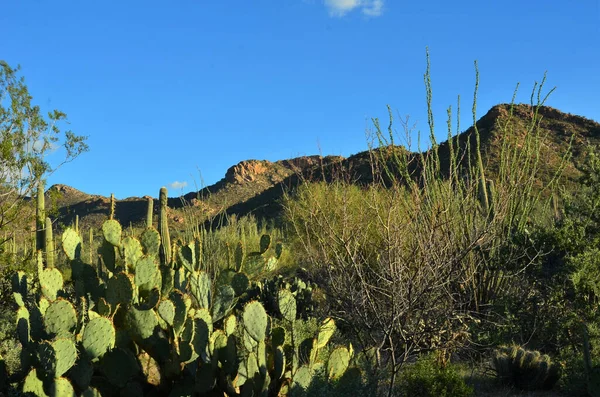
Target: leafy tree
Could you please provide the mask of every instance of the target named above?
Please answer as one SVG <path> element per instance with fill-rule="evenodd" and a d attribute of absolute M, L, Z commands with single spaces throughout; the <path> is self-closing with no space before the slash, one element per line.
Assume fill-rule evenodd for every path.
<path fill-rule="evenodd" d="M 66 114 L 58 110 L 52 110 L 45 116 L 38 105 L 34 105 L 23 77 L 19 76 L 20 67 L 12 68 L 7 62 L 0 60 L 0 231 L 7 231 L 9 225 L 22 218 L 27 204 L 26 198 L 31 196 L 37 186 L 37 182 L 41 181 L 66 163 L 71 161 L 87 150 L 86 137 L 75 135 L 71 130 L 62 130 L 60 126 L 68 121 Z M 62 146 L 64 150 L 64 157 L 55 165 L 51 165 L 46 159 L 47 155 Z M 4 234 L 0 241 L 0 246 L 12 236 Z"/>

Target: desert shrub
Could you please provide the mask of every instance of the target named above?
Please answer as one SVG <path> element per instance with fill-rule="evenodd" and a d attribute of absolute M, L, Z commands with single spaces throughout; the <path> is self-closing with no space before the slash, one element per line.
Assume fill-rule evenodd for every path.
<path fill-rule="evenodd" d="M 433 355 L 423 356 L 413 364 L 408 365 L 400 372 L 398 386 L 399 395 L 405 397 L 417 396 L 424 397 L 468 397 L 474 395 L 473 388 L 466 384 L 464 380 L 461 376 L 451 364 L 445 367 L 441 367 L 436 361 Z"/>
<path fill-rule="evenodd" d="M 532 106 L 530 126 L 512 122 L 512 109 L 506 112 L 496 126 L 502 138 L 495 143 L 502 146 L 493 173 L 482 163 L 478 129 L 454 138 L 449 127 L 445 156 L 435 141 L 432 116 L 430 120 L 432 148 L 427 152 L 415 153 L 394 144 L 391 112 L 388 138 L 374 119 L 375 134 L 381 146 L 369 151 L 363 168 L 371 170 L 370 178 L 362 178 L 367 182 L 358 185 L 351 169 L 335 170 L 339 177 L 328 183 L 307 181 L 284 201 L 288 220 L 297 236 L 297 246 L 311 275 L 327 294 L 327 303 L 331 315 L 343 320 L 341 327 L 347 327 L 361 347 L 379 346 L 378 365 L 390 374 L 390 389 L 398 371 L 405 362 L 425 351 L 439 350 L 448 358 L 450 353 L 469 344 L 474 323 L 488 322 L 488 328 L 498 325 L 504 314 L 502 304 L 506 297 L 521 296 L 530 289 L 524 273 L 533 260 L 527 250 L 532 243 L 527 237 L 519 244 L 506 244 L 526 232 L 535 209 L 544 205 L 534 187 L 539 168 L 539 148 L 543 139 L 539 134 L 535 106 Z M 550 183 L 551 187 L 560 173 L 559 168 Z"/>

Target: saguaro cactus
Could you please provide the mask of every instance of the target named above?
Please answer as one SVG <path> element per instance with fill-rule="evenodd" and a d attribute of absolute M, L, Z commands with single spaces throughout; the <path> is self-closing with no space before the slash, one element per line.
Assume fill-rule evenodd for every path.
<path fill-rule="evenodd" d="M 54 242 L 52 228 L 52 221 L 48 216 L 45 220 L 45 239 L 46 261 L 46 266 L 49 268 L 53 268 L 55 263 L 54 258 Z"/>
<path fill-rule="evenodd" d="M 45 207 L 44 188 L 44 184 L 42 180 L 39 179 L 37 189 L 37 196 L 36 219 L 36 250 L 44 250 L 45 242 L 45 235 L 44 231 L 45 227 Z"/>
<path fill-rule="evenodd" d="M 159 229 L 161 237 L 161 261 L 166 264 L 171 264 L 171 245 L 168 226 L 167 209 L 168 191 L 166 187 L 161 187 L 159 195 L 160 206 L 159 221 Z"/>
<path fill-rule="evenodd" d="M 153 225 L 153 199 L 150 197 L 148 197 L 147 210 L 147 215 L 146 220 L 147 224 L 147 228 L 151 228 Z"/>

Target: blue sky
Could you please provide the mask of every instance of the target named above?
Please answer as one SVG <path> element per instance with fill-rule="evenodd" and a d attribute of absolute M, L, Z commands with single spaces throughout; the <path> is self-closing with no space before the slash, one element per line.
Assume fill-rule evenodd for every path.
<path fill-rule="evenodd" d="M 196 184 L 210 185 L 222 178 L 229 167 L 244 159 L 274 160 L 321 153 L 347 156 L 367 149 L 365 133 L 372 117 L 380 117 L 387 127 L 387 104 L 400 115 L 408 115 L 425 136 L 428 132 L 424 83 L 425 49 L 429 47 L 432 68 L 433 102 L 437 138 L 446 139 L 446 110 L 461 94 L 461 131 L 470 125 L 474 82 L 474 59 L 480 64 L 479 118 L 493 105 L 510 101 L 516 82 L 522 83 L 518 102 L 528 102 L 532 86 L 548 71 L 547 87 L 557 86 L 547 105 L 600 121 L 600 2 L 596 0 L 561 1 L 517 0 L 494 1 L 304 0 L 169 1 L 107 0 L 99 1 L 21 0 L 4 2 L 0 16 L 0 57 L 14 67 L 19 63 L 35 102 L 47 111 L 55 107 L 67 113 L 72 131 L 89 137 L 90 151 L 52 175 L 48 183 L 65 183 L 88 193 L 108 195 L 113 191 L 118 198 L 158 194 L 160 186 L 170 186 L 171 197 L 194 190 Z"/>

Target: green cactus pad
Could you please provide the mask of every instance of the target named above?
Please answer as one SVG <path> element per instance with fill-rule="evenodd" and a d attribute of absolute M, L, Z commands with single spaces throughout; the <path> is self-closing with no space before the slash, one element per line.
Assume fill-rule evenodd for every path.
<path fill-rule="evenodd" d="M 194 318 L 194 331 L 195 329 L 192 345 L 196 353 L 201 356 L 205 353 L 209 342 L 210 337 L 213 331 L 213 326 L 211 316 L 207 309 L 200 309 L 195 312 Z"/>
<path fill-rule="evenodd" d="M 180 335 L 180 339 L 183 341 L 190 342 L 194 339 L 193 338 L 195 330 L 194 319 L 191 317 L 187 317 L 184 327 Z"/>
<path fill-rule="evenodd" d="M 189 272 L 194 272 L 195 256 L 194 247 L 194 243 L 191 243 L 187 245 L 180 245 L 177 254 L 177 258 L 179 265 L 185 269 Z"/>
<path fill-rule="evenodd" d="M 47 333 L 51 335 L 67 335 L 73 333 L 77 326 L 77 313 L 73 305 L 67 300 L 60 298 L 50 304 L 46 310 L 44 316 L 44 325 Z"/>
<path fill-rule="evenodd" d="M 264 308 L 260 302 L 256 301 L 250 301 L 244 308 L 243 314 L 242 316 L 245 329 L 247 330 L 249 334 L 254 340 L 259 341 L 264 340 L 268 323 L 268 317 Z"/>
<path fill-rule="evenodd" d="M 130 332 L 131 336 L 135 339 L 139 338 L 143 340 L 151 337 L 154 332 L 154 330 L 158 325 L 158 319 L 154 310 L 139 310 L 134 307 L 130 307 L 127 312 L 125 320 L 126 325 Z"/>
<path fill-rule="evenodd" d="M 142 233 L 140 237 L 140 241 L 142 246 L 143 253 L 150 256 L 157 257 L 159 256 L 160 241 L 161 241 L 159 232 L 153 228 L 148 228 Z"/>
<path fill-rule="evenodd" d="M 168 300 L 164 300 L 160 302 L 157 312 L 160 316 L 168 325 L 172 327 L 175 315 L 175 306 L 172 301 Z"/>
<path fill-rule="evenodd" d="M 118 305 L 124 305 L 129 304 L 133 301 L 134 293 L 134 280 L 132 276 L 124 272 L 119 272 L 112 276 L 107 282 L 106 295 L 106 299 L 109 304 L 114 307 Z"/>
<path fill-rule="evenodd" d="M 115 247 L 121 247 L 121 238 L 122 230 L 121 226 L 119 222 L 111 219 L 104 222 L 102 226 L 102 230 L 105 240 Z"/>
<path fill-rule="evenodd" d="M 278 380 L 282 378 L 284 374 L 286 365 L 286 360 L 284 351 L 281 346 L 276 346 L 278 347 L 274 350 L 274 354 L 273 361 L 274 369 L 273 374 L 274 378 Z"/>
<path fill-rule="evenodd" d="M 139 371 L 139 367 L 136 358 L 127 350 L 119 348 L 115 348 L 106 353 L 100 361 L 100 368 L 110 383 L 121 388 L 125 386 L 129 380 L 135 376 Z"/>
<path fill-rule="evenodd" d="M 191 306 L 191 300 L 189 296 L 185 295 L 178 291 L 173 291 L 170 296 L 170 299 L 173 303 L 175 307 L 175 313 L 173 321 L 173 328 L 175 335 L 179 335 L 183 329 L 185 323 L 188 316 L 188 311 Z"/>
<path fill-rule="evenodd" d="M 159 268 L 155 258 L 147 255 L 142 257 L 136 262 L 135 269 L 135 275 L 134 279 L 135 285 L 139 288 L 148 289 L 152 289 L 155 285 L 156 278 L 158 277 Z"/>
<path fill-rule="evenodd" d="M 161 296 L 160 297 L 160 292 L 158 288 L 154 288 L 150 290 L 144 290 L 140 291 L 139 296 L 139 301 L 137 305 L 136 303 L 136 308 L 140 310 L 150 310 L 155 308 L 159 304 Z"/>
<path fill-rule="evenodd" d="M 271 239 L 270 235 L 266 234 L 264 234 L 261 236 L 260 243 L 260 253 L 263 254 L 268 250 L 271 244 Z"/>
<path fill-rule="evenodd" d="M 26 307 L 19 307 L 16 314 L 17 332 L 18 338 L 22 345 L 26 346 L 31 339 L 31 335 L 30 314 Z"/>
<path fill-rule="evenodd" d="M 350 360 L 350 354 L 347 348 L 343 347 L 340 347 L 333 350 L 330 355 L 327 364 L 327 371 L 329 379 L 338 379 L 342 377 L 348 367 Z"/>
<path fill-rule="evenodd" d="M 100 317 L 91 320 L 85 327 L 82 340 L 82 346 L 88 357 L 93 360 L 94 359 L 100 357 L 105 354 L 107 350 L 113 347 L 115 343 L 115 329 L 113 324 L 110 319 L 104 317 Z"/>
<path fill-rule="evenodd" d="M 50 395 L 58 397 L 76 397 L 76 395 L 72 385 L 68 379 L 60 377 L 62 378 L 56 378 L 50 387 Z"/>
<path fill-rule="evenodd" d="M 66 255 L 71 260 L 79 259 L 81 255 L 81 238 L 77 232 L 71 228 L 67 228 L 62 235 L 62 248 Z"/>
<path fill-rule="evenodd" d="M 293 377 L 293 381 L 294 385 L 300 387 L 304 390 L 308 389 L 312 381 L 313 377 L 313 373 L 308 365 L 304 365 L 299 367 Z"/>
<path fill-rule="evenodd" d="M 37 397 L 47 397 L 43 387 L 43 382 L 39 378 L 37 374 L 35 367 L 28 374 L 24 381 L 23 386 L 22 392 L 26 395 L 29 393 Z"/>
<path fill-rule="evenodd" d="M 116 271 L 117 261 L 117 248 L 107 241 L 103 241 L 98 251 L 104 265 L 109 271 L 114 272 Z"/>
<path fill-rule="evenodd" d="M 83 390 L 89 387 L 94 371 L 93 365 L 89 358 L 81 356 L 77 361 L 74 367 L 70 370 L 69 375 L 70 377 L 78 388 Z"/>
<path fill-rule="evenodd" d="M 59 377 L 66 373 L 70 369 L 74 366 L 77 360 L 77 349 L 73 339 L 61 338 L 61 339 L 57 339 L 51 343 L 52 348 L 53 348 L 56 360 L 56 364 L 54 376 Z"/>
<path fill-rule="evenodd" d="M 225 319 L 223 324 L 223 328 L 227 336 L 228 336 L 232 335 L 235 331 L 237 326 L 237 319 L 235 315 L 231 314 Z"/>
<path fill-rule="evenodd" d="M 194 297 L 198 303 L 199 308 L 209 308 L 211 304 L 211 281 L 208 273 L 201 271 L 190 273 L 190 284 L 191 292 Z"/>
<path fill-rule="evenodd" d="M 317 349 L 321 349 L 326 346 L 330 339 L 336 331 L 336 326 L 334 320 L 330 318 L 326 318 L 321 324 L 319 328 L 317 339 Z"/>
<path fill-rule="evenodd" d="M 39 273 L 39 280 L 42 291 L 42 293 L 48 300 L 52 301 L 56 300 L 58 292 L 63 289 L 63 278 L 62 274 L 58 269 L 54 268 L 47 268 Z"/>
<path fill-rule="evenodd" d="M 44 316 L 46 311 L 50 305 L 50 303 L 45 297 L 41 297 L 39 301 L 37 306 L 41 315 Z"/>
<path fill-rule="evenodd" d="M 281 314 L 284 319 L 288 321 L 293 322 L 296 318 L 296 302 L 295 298 L 293 294 L 289 289 L 283 289 L 279 291 L 277 296 L 278 300 L 278 307 Z"/>
<path fill-rule="evenodd" d="M 23 296 L 28 296 L 28 285 L 27 281 L 28 277 L 26 273 L 22 271 L 18 271 L 11 276 L 12 290 L 15 293 L 19 293 Z"/>
<path fill-rule="evenodd" d="M 125 262 L 129 269 L 134 270 L 136 262 L 143 256 L 143 252 L 141 242 L 134 237 L 128 236 L 122 239 L 122 246 Z"/>
<path fill-rule="evenodd" d="M 254 351 L 258 345 L 258 342 L 251 336 L 250 335 L 246 329 L 244 329 L 242 334 L 242 338 L 244 346 L 247 352 Z"/>
<path fill-rule="evenodd" d="M 235 292 L 232 287 L 226 285 L 222 285 L 217 288 L 213 304 L 213 322 L 217 322 L 230 313 L 234 306 L 236 302 L 235 296 Z"/>
<path fill-rule="evenodd" d="M 241 386 L 245 384 L 249 380 L 253 379 L 259 372 L 258 360 L 255 352 L 251 352 L 248 356 L 245 363 L 241 363 L 239 369 L 237 386 Z"/>
<path fill-rule="evenodd" d="M 248 290 L 249 282 L 248 276 L 244 273 L 236 273 L 232 278 L 231 282 L 231 286 L 234 290 L 237 297 L 241 295 Z"/>
<path fill-rule="evenodd" d="M 104 298 L 100 298 L 97 303 L 95 309 L 100 316 L 109 317 L 111 316 L 112 310 L 111 305 Z"/>

